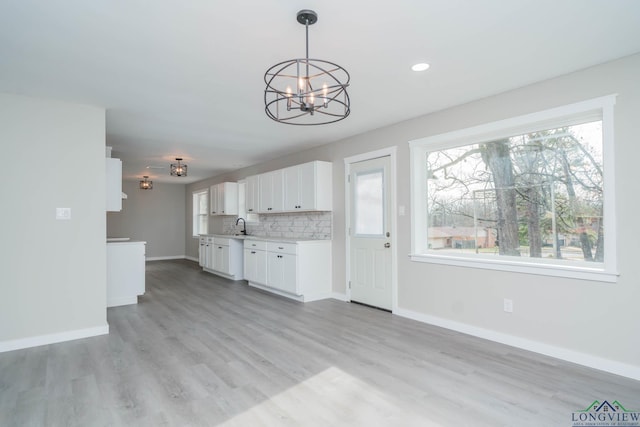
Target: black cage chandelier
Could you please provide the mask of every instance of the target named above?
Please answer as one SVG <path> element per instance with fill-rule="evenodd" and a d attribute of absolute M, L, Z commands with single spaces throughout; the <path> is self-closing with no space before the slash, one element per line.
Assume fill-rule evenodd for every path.
<path fill-rule="evenodd" d="M 350 101 L 347 89 L 350 79 L 349 73 L 342 67 L 332 62 L 316 59 L 309 59 L 309 38 L 308 34 L 309 26 L 317 22 L 318 18 L 316 13 L 311 10 L 300 10 L 297 15 L 297 21 L 305 26 L 306 32 L 306 57 L 301 59 L 294 59 L 279 63 L 268 69 L 264 76 L 266 86 L 264 96 L 266 115 L 277 122 L 294 125 L 316 125 L 332 123 L 346 118 L 350 113 Z"/>
<path fill-rule="evenodd" d="M 188 165 L 184 164 L 180 162 L 184 159 L 180 158 L 176 158 L 177 163 L 171 163 L 170 166 L 170 175 L 180 177 L 187 176 Z"/>
<path fill-rule="evenodd" d="M 153 181 L 150 181 L 148 180 L 149 176 L 143 176 L 143 180 L 139 181 L 139 188 L 145 190 L 151 190 L 153 187 Z"/>

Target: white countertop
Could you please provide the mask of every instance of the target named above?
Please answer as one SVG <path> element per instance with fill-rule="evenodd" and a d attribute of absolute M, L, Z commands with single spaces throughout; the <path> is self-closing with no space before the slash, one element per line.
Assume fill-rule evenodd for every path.
<path fill-rule="evenodd" d="M 107 238 L 107 244 L 110 245 L 137 245 L 142 244 L 146 245 L 146 241 L 126 240 L 110 240 L 110 238 Z"/>
<path fill-rule="evenodd" d="M 246 235 L 217 234 L 201 234 L 201 236 L 212 237 L 229 238 L 241 240 L 254 240 L 276 242 L 297 242 L 320 241 L 329 241 L 329 239 L 317 239 L 298 237 L 289 238 L 285 237 L 266 236 Z"/>

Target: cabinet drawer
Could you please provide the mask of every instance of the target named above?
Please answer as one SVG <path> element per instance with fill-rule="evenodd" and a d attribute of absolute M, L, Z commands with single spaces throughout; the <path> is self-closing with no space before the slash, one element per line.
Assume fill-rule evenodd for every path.
<path fill-rule="evenodd" d="M 247 249 L 266 250 L 266 246 L 267 242 L 263 241 L 251 240 L 244 240 L 244 248 Z"/>
<path fill-rule="evenodd" d="M 279 253 L 283 253 L 296 255 L 297 251 L 297 245 L 294 243 L 269 242 L 267 243 L 267 251 L 272 252 Z"/>

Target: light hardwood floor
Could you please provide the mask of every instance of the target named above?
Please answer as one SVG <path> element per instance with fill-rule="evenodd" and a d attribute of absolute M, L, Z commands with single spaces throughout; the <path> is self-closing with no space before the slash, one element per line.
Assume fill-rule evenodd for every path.
<path fill-rule="evenodd" d="M 136 305 L 108 309 L 109 335 L 0 354 L 0 426 L 439 426 L 571 426 L 571 413 L 585 408 L 595 400 L 618 400 L 629 408 L 640 410 L 640 386 L 639 382 L 409 320 L 363 306 L 330 300 L 301 304 L 248 287 L 244 282 L 232 282 L 203 272 L 191 261 L 163 261 L 147 263 L 147 292 Z"/>

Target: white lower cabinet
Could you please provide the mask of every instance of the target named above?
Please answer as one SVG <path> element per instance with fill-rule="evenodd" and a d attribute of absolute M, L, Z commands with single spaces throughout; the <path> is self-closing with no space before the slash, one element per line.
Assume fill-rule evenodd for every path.
<path fill-rule="evenodd" d="M 145 294 L 145 250 L 146 242 L 130 241 L 124 241 L 120 242 L 107 242 L 107 307 L 112 307 L 138 303 L 138 296 Z"/>
<path fill-rule="evenodd" d="M 297 264 L 297 244 L 273 243 L 269 242 L 267 245 L 267 270 L 268 274 L 267 281 L 267 285 L 273 288 L 296 295 L 301 295 L 299 284 L 297 280 L 296 264 Z"/>
<path fill-rule="evenodd" d="M 204 262 L 203 267 L 205 269 L 213 269 L 214 265 L 213 252 L 212 248 L 213 246 L 213 237 L 206 237 L 205 240 L 205 249 L 204 247 L 205 252 L 203 258 Z"/>
<path fill-rule="evenodd" d="M 221 242 L 217 240 L 219 239 L 214 239 L 214 244 L 212 248 L 214 261 L 213 265 L 213 269 L 218 272 L 225 274 L 231 274 L 232 268 L 230 256 L 230 248 L 229 244 L 224 244 L 228 242 Z"/>
<path fill-rule="evenodd" d="M 201 267 L 206 271 L 224 277 L 234 280 L 243 280 L 243 247 L 242 240 L 227 237 L 215 236 L 200 236 L 200 248 L 199 259 Z"/>
<path fill-rule="evenodd" d="M 260 241 L 245 240 L 244 245 L 244 277 L 247 281 L 263 285 L 266 285 L 267 281 L 267 263 L 266 242 Z"/>
<path fill-rule="evenodd" d="M 245 278 L 251 286 L 270 291 L 300 301 L 311 301 L 331 297 L 331 242 L 327 240 L 299 241 L 294 242 L 245 240 L 244 244 L 245 252 Z"/>
<path fill-rule="evenodd" d="M 204 267 L 205 263 L 206 251 L 205 247 L 207 238 L 204 236 L 200 236 L 199 239 L 199 255 L 198 259 L 199 265 L 200 267 Z"/>

